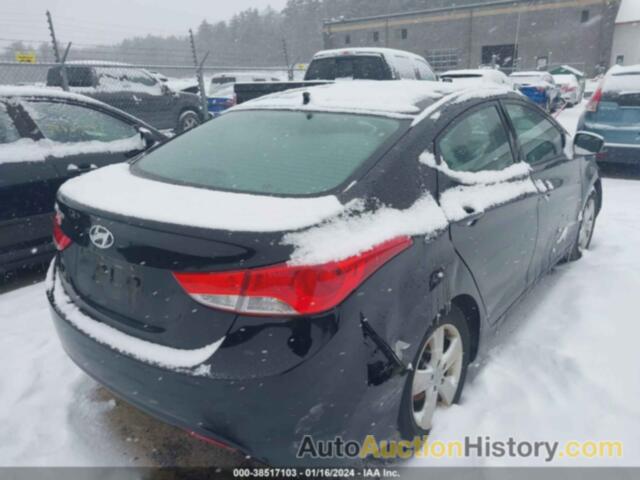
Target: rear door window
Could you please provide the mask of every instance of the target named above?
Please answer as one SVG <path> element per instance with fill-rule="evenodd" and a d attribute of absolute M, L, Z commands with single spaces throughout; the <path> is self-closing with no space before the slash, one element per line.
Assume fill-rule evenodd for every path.
<path fill-rule="evenodd" d="M 348 180 L 355 172 L 369 160 L 400 131 L 401 122 L 397 119 L 351 114 L 295 112 L 291 111 L 239 111 L 225 114 L 175 139 L 136 162 L 135 169 L 161 180 L 219 190 L 261 194 L 271 194 L 288 196 L 315 195 L 332 190 Z"/>
<path fill-rule="evenodd" d="M 563 152 L 563 134 L 556 126 L 541 113 L 523 105 L 510 103 L 506 105 L 506 109 L 516 132 L 519 144 L 526 162 L 532 165 L 540 164 L 555 158 Z"/>
<path fill-rule="evenodd" d="M 131 125 L 104 113 L 90 108 L 72 104 L 52 102 L 32 102 L 25 102 L 26 109 L 44 136 L 53 141 L 63 143 L 85 142 L 92 141 L 109 142 L 140 136 L 135 128 Z"/>
<path fill-rule="evenodd" d="M 449 128 L 439 140 L 438 145 L 439 154 L 451 170 L 466 172 L 478 172 L 484 170 L 498 171 L 508 167 L 514 163 L 510 142 L 502 120 L 496 106 L 491 105 L 480 109 L 468 114 Z"/>

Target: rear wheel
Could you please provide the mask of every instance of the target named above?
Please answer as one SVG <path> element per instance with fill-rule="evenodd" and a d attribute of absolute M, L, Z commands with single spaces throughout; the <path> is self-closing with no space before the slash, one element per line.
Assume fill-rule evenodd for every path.
<path fill-rule="evenodd" d="M 591 244 L 597 217 L 597 204 L 596 193 L 594 192 L 589 196 L 582 213 L 579 231 L 571 252 L 568 258 L 569 261 L 574 261 L 580 259 L 583 251 L 588 250 Z"/>
<path fill-rule="evenodd" d="M 187 131 L 200 125 L 201 121 L 199 116 L 197 112 L 191 110 L 187 110 L 181 114 L 178 120 L 177 130 L 179 134 L 180 133 Z"/>
<path fill-rule="evenodd" d="M 400 424 L 403 435 L 408 438 L 427 434 L 432 427 L 434 414 L 438 408 L 446 408 L 458 402 L 463 388 L 468 366 L 470 351 L 470 337 L 468 327 L 461 311 L 453 305 L 451 312 L 438 323 L 430 328 L 420 347 L 418 355 L 413 363 L 414 367 L 406 383 L 400 415 Z"/>

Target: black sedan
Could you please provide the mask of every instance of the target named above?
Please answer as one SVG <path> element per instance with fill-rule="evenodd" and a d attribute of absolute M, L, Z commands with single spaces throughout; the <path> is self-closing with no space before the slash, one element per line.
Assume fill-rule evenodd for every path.
<path fill-rule="evenodd" d="M 427 82 L 359 82 L 291 91 L 244 104 L 127 165 L 111 166 L 65 184 L 59 192 L 55 234 L 59 252 L 49 272 L 48 296 L 55 325 L 66 351 L 81 368 L 118 395 L 147 412 L 202 437 L 270 463 L 284 465 L 315 463 L 297 454 L 306 434 L 318 440 L 361 440 L 370 433 L 381 439 L 422 436 L 431 429 L 436 411 L 459 401 L 468 368 L 513 305 L 559 262 L 578 259 L 589 246 L 602 200 L 602 189 L 594 159 L 603 142 L 587 133 L 572 140 L 556 121 L 516 93 L 501 89 L 471 92 Z"/>
<path fill-rule="evenodd" d="M 51 226 L 57 189 L 65 181 L 80 174 L 106 165 L 127 161 L 151 146 L 167 139 L 164 135 L 142 122 L 118 110 L 88 98 L 55 90 L 24 87 L 0 87 L 0 274 L 18 267 L 50 260 L 55 250 L 51 241 Z"/>

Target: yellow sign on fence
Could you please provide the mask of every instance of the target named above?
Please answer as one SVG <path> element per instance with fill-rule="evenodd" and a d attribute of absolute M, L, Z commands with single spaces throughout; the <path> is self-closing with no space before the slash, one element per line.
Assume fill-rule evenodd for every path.
<path fill-rule="evenodd" d="M 16 52 L 15 56 L 15 60 L 19 63 L 24 63 L 35 64 L 36 62 L 36 56 L 35 52 Z"/>

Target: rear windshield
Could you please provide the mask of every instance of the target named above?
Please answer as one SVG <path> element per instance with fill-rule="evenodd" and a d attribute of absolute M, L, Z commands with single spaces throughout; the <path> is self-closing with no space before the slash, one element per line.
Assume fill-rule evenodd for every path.
<path fill-rule="evenodd" d="M 330 113 L 315 113 L 271 110 L 230 112 L 174 140 L 139 160 L 135 165 L 135 169 L 162 180 L 220 190 L 261 194 L 290 195 L 314 195 L 334 189 L 343 183 L 399 130 L 401 123 L 395 119 L 371 116 Z"/>
<path fill-rule="evenodd" d="M 603 91 L 603 101 L 608 101 L 616 103 L 619 107 L 627 107 L 636 108 L 640 107 L 640 72 L 638 73 L 630 73 L 613 75 L 605 80 Z"/>
<path fill-rule="evenodd" d="M 332 80 L 344 78 L 357 79 L 385 80 L 390 79 L 390 73 L 386 67 L 383 59 L 379 56 L 345 56 L 316 59 L 312 60 L 305 77 L 305 80 Z"/>

